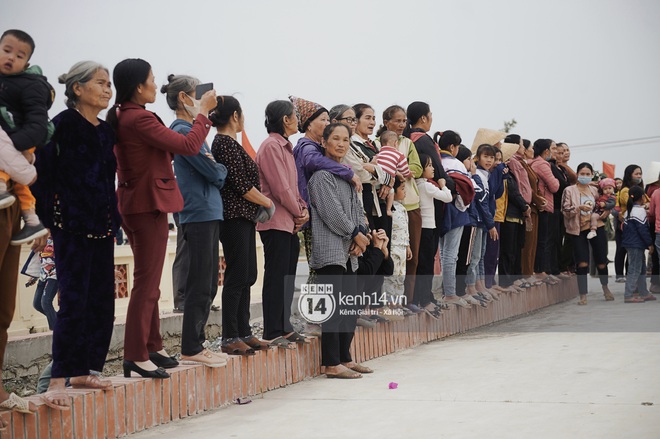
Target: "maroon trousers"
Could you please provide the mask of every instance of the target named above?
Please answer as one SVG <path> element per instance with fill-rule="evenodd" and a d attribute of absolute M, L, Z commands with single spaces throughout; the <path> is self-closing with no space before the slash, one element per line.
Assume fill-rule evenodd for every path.
<path fill-rule="evenodd" d="M 20 210 L 18 200 L 13 205 L 7 208 L 0 210 L 0 372 L 4 363 L 4 356 L 8 338 L 7 331 L 12 321 L 14 313 L 16 301 L 20 246 L 10 246 L 11 236 L 20 230 Z"/>
<path fill-rule="evenodd" d="M 124 346 L 124 359 L 130 361 L 148 361 L 148 352 L 156 352 L 163 348 L 160 326 L 158 303 L 160 296 L 159 288 L 166 251 L 168 236 L 167 212 L 150 212 L 146 213 L 122 215 L 124 228 L 134 255 L 134 267 L 133 284 L 126 319 Z"/>

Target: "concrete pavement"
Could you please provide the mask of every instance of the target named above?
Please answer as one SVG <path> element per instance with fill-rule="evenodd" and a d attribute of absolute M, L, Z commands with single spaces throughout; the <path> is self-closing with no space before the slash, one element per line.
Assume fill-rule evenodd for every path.
<path fill-rule="evenodd" d="M 643 304 L 623 304 L 623 284 L 610 283 L 617 301 L 603 302 L 597 283 L 591 279 L 589 306 L 576 306 L 575 301 L 550 307 L 532 315 L 380 358 L 366 363 L 377 372 L 358 380 L 329 380 L 322 377 L 270 392 L 246 405 L 234 405 L 200 416 L 179 421 L 134 435 L 135 439 L 184 437 L 223 438 L 400 438 L 404 437 L 425 438 L 660 438 L 660 300 Z M 398 382 L 398 390 L 387 389 L 390 382 Z"/>

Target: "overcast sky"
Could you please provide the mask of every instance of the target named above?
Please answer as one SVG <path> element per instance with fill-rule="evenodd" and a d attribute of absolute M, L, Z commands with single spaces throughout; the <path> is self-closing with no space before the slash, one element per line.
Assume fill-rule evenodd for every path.
<path fill-rule="evenodd" d="M 139 57 L 150 61 L 159 86 L 170 73 L 194 75 L 204 82 L 214 82 L 219 94 L 234 94 L 241 102 L 246 115 L 246 130 L 255 149 L 265 137 L 263 114 L 267 102 L 293 94 L 331 107 L 335 104 L 365 102 L 375 107 L 379 122 L 383 108 L 395 103 L 405 107 L 415 99 L 430 103 L 434 117 L 433 130 L 456 129 L 469 147 L 479 126 L 501 130 L 504 121 L 515 117 L 519 125 L 512 130 L 531 140 L 545 136 L 574 146 L 572 164 L 590 160 L 599 169 L 602 159 L 617 164 L 617 175 L 632 161 L 644 167 L 652 160 L 660 161 L 660 2 L 656 0 L 562 0 L 544 1 L 514 0 L 430 1 L 290 0 L 283 1 L 157 0 L 72 1 L 1 0 L 0 29 L 21 28 L 36 39 L 37 48 L 31 62 L 41 66 L 59 94 L 50 116 L 64 110 L 63 87 L 55 79 L 77 61 L 91 59 L 110 67 L 127 57 Z M 161 94 L 150 108 L 169 123 L 174 117 Z M 629 139 L 652 138 L 639 143 Z"/>

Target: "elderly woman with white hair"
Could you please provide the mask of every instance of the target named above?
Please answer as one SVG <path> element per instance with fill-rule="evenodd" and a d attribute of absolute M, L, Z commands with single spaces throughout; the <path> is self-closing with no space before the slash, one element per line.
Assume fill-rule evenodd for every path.
<path fill-rule="evenodd" d="M 50 229 L 57 254 L 56 262 L 60 291 L 59 311 L 53 334 L 52 353 L 53 357 L 52 376 L 48 391 L 41 396 L 44 403 L 54 409 L 68 410 L 69 402 L 65 387 L 65 378 L 70 377 L 71 387 L 109 389 L 113 383 L 89 372 L 103 370 L 113 329 L 114 311 L 114 237 L 121 223 L 115 191 L 116 160 L 113 151 L 115 137 L 112 128 L 98 117 L 99 112 L 107 108 L 112 92 L 108 69 L 97 63 L 85 60 L 74 65 L 68 73 L 60 76 L 59 81 L 66 85 L 67 109 L 53 119 L 55 130 L 51 142 L 36 152 L 38 180 L 32 187 L 37 199 L 37 211 L 44 224 Z"/>

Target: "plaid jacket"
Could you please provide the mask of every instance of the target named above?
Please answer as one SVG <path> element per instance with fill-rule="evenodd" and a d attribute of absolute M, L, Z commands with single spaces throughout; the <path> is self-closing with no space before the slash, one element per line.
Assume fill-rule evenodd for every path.
<path fill-rule="evenodd" d="M 345 266 L 349 258 L 349 249 L 353 238 L 357 233 L 360 225 L 364 223 L 364 213 L 356 191 L 350 183 L 325 170 L 319 170 L 314 173 L 308 182 L 312 230 L 312 253 L 310 263 L 310 268 L 317 269 L 331 265 Z M 356 257 L 350 256 L 353 271 L 357 270 L 358 262 Z"/>

